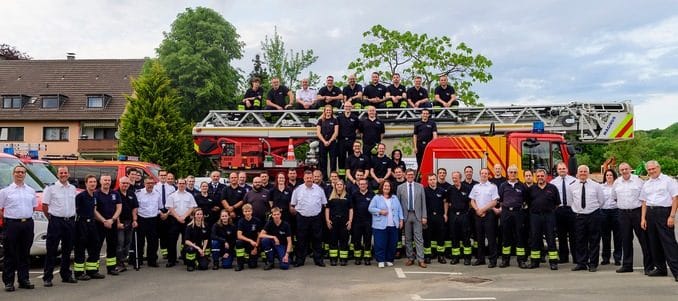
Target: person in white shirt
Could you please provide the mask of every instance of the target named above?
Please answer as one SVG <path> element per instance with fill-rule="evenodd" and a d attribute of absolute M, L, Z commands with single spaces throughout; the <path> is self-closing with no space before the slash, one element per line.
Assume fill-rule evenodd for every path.
<path fill-rule="evenodd" d="M 585 165 L 579 165 L 577 173 L 578 180 L 568 185 L 567 200 L 575 214 L 575 237 L 576 243 L 574 262 L 577 265 L 571 269 L 574 271 L 584 270 L 588 269 L 591 272 L 596 272 L 598 267 L 600 251 L 600 230 L 602 222 L 602 214 L 600 210 L 605 200 L 604 194 L 600 184 L 589 179 L 589 168 Z"/>
<path fill-rule="evenodd" d="M 619 210 L 619 220 L 622 249 L 622 266 L 615 272 L 620 273 L 626 273 L 633 272 L 633 257 L 634 247 L 633 240 L 635 231 L 642 252 L 644 269 L 646 276 L 653 268 L 652 258 L 648 248 L 647 239 L 647 231 L 640 227 L 642 201 L 640 201 L 640 193 L 644 183 L 638 176 L 631 174 L 631 168 L 628 163 L 624 162 L 619 165 L 619 169 L 621 176 L 614 181 L 612 192 L 612 198 L 616 199 Z"/>
<path fill-rule="evenodd" d="M 490 170 L 487 168 L 480 169 L 480 180 L 478 184 L 474 185 L 470 193 L 471 205 L 475 212 L 475 228 L 477 233 L 478 247 L 477 260 L 471 265 L 476 266 L 485 264 L 485 255 L 487 254 L 489 258 L 488 268 L 492 268 L 496 267 L 498 254 L 496 230 L 497 226 L 497 220 L 494 209 L 499 199 L 498 190 L 497 186 L 489 181 Z M 488 242 L 488 246 L 485 246 L 485 241 L 486 237 Z"/>
<path fill-rule="evenodd" d="M 168 262 L 165 267 L 172 267 L 176 265 L 177 256 L 176 249 L 176 244 L 180 234 L 184 242 L 183 236 L 187 222 L 193 211 L 193 209 L 197 207 L 197 205 L 192 194 L 186 191 L 186 179 L 180 179 L 177 181 L 178 187 L 177 191 L 171 194 L 166 204 L 169 211 L 170 219 L 170 226 L 168 236 Z"/>
<path fill-rule="evenodd" d="M 70 268 L 70 255 L 73 248 L 75 236 L 75 202 L 76 188 L 68 182 L 69 176 L 69 171 L 67 167 L 59 167 L 57 173 L 58 181 L 52 185 L 45 188 L 43 195 L 43 211 L 45 215 L 49 220 L 49 225 L 47 231 L 46 246 L 47 252 L 45 259 L 43 282 L 46 287 L 52 287 L 53 273 L 59 246 L 61 243 L 61 263 L 59 273 L 63 283 L 78 283 L 73 277 Z"/>
<path fill-rule="evenodd" d="M 13 172 L 13 183 L 6 187 L 0 190 L 0 218 L 4 217 L 5 245 L 5 253 L 4 268 L 2 276 L 6 292 L 14 291 L 15 273 L 18 273 L 19 288 L 29 289 L 33 289 L 34 285 L 29 282 L 30 252 L 34 235 L 33 208 L 38 205 L 35 190 L 24 183 L 27 171 L 24 166 L 19 165 L 14 167 Z"/>
<path fill-rule="evenodd" d="M 575 230 L 575 216 L 571 208 L 571 204 L 567 203 L 567 189 L 570 184 L 576 181 L 576 179 L 568 174 L 568 169 L 567 164 L 563 162 L 560 162 L 556 165 L 558 176 L 553 178 L 550 183 L 554 185 L 558 190 L 561 201 L 561 205 L 556 210 L 556 226 L 558 238 L 559 258 L 559 263 L 565 263 L 569 262 L 570 249 L 572 251 L 573 263 L 576 246 L 574 230 Z"/>
<path fill-rule="evenodd" d="M 301 89 L 296 90 L 296 100 L 294 108 L 301 110 L 308 110 L 317 108 L 316 102 L 317 104 L 316 97 L 317 91 L 314 89 L 309 87 L 309 79 L 305 78 L 301 80 Z"/>
<path fill-rule="evenodd" d="M 149 267 L 158 267 L 157 261 L 158 239 L 158 234 L 157 229 L 158 225 L 159 215 L 163 206 L 160 193 L 153 189 L 155 183 L 153 179 L 149 177 L 144 180 L 145 188 L 136 193 L 139 204 L 138 213 L 138 232 L 136 243 L 138 247 L 134 250 L 144 255 L 144 248 L 145 242 L 147 248 L 146 257 Z M 139 259 L 139 264 L 143 263 L 142 255 Z M 129 262 L 133 262 L 137 258 L 131 257 Z"/>
<path fill-rule="evenodd" d="M 641 191 L 640 198 L 643 203 L 641 211 L 641 228 L 648 230 L 649 246 L 653 260 L 655 269 L 648 273 L 648 276 L 667 276 L 666 263 L 674 276 L 676 282 L 678 282 L 678 244 L 676 240 L 674 231 L 675 225 L 676 212 L 678 208 L 678 183 L 673 179 L 661 173 L 661 167 L 658 162 L 653 160 L 647 162 L 645 166 L 650 178 L 645 182 Z"/>
<path fill-rule="evenodd" d="M 314 262 L 316 266 L 325 267 L 322 256 L 322 220 L 321 213 L 323 206 L 327 204 L 327 200 L 324 190 L 318 185 L 313 183 L 313 176 L 312 171 L 308 170 L 303 173 L 304 184 L 299 186 L 293 191 L 290 204 L 290 212 L 296 216 L 297 224 L 297 239 L 298 243 L 295 249 L 296 257 L 295 267 L 304 266 L 309 243 L 310 240 L 313 251 Z"/>

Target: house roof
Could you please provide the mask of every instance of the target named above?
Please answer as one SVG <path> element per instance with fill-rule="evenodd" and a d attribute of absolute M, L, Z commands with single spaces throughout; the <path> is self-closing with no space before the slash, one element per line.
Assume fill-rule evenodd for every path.
<path fill-rule="evenodd" d="M 5 120 L 86 120 L 119 119 L 125 108 L 126 102 L 125 95 L 132 95 L 131 78 L 139 76 L 145 59 L 107 59 L 85 60 L 73 59 L 75 60 L 0 60 L 0 96 L 17 95 L 23 95 L 28 99 L 21 109 L 4 109 L 0 101 L 0 119 Z M 42 109 L 42 98 L 48 95 L 61 95 L 67 97 L 61 106 L 57 109 Z M 87 95 L 103 95 L 111 96 L 104 108 L 87 108 Z"/>

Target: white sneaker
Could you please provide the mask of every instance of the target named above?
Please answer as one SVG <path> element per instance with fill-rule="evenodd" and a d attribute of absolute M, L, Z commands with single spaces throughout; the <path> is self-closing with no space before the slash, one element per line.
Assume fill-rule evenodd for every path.
<path fill-rule="evenodd" d="M 390 267 L 394 266 L 394 263 L 392 262 L 386 262 L 386 266 Z"/>
<path fill-rule="evenodd" d="M 378 265 L 379 268 L 384 268 L 385 267 L 385 263 L 383 262 L 379 262 Z"/>

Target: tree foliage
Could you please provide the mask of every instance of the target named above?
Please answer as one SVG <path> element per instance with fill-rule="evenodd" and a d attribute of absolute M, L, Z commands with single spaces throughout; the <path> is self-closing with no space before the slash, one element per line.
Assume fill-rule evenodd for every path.
<path fill-rule="evenodd" d="M 0 60 L 28 60 L 32 59 L 29 55 L 25 53 L 18 50 L 13 46 L 6 44 L 2 43 L 4 44 L 0 44 Z"/>
<path fill-rule="evenodd" d="M 577 155 L 579 163 L 588 165 L 591 167 L 601 166 L 606 159 L 614 156 L 617 160 L 617 163 L 626 162 L 630 164 L 632 168 L 640 167 L 645 162 L 652 160 L 657 160 L 662 167 L 662 171 L 666 174 L 675 176 L 678 175 L 678 123 L 676 123 L 663 130 L 637 131 L 634 134 L 634 139 L 607 145 L 586 145 L 582 147 L 582 153 Z"/>
<path fill-rule="evenodd" d="M 132 96 L 126 96 L 128 102 L 121 118 L 121 123 L 119 132 L 120 136 L 118 151 L 122 154 L 138 156 L 144 161 L 154 162 L 175 173 L 180 177 L 195 173 L 198 166 L 197 155 L 193 152 L 191 133 L 191 126 L 182 118 L 176 105 L 179 99 L 177 92 L 171 85 L 171 80 L 162 66 L 157 60 L 147 61 L 142 75 L 132 81 L 134 92 Z"/>
<path fill-rule="evenodd" d="M 239 71 L 230 65 L 231 61 L 241 58 L 244 44 L 240 42 L 235 27 L 225 20 L 220 14 L 209 8 L 198 7 L 194 9 L 188 7 L 185 12 L 179 14 L 171 26 L 171 31 L 164 33 L 164 39 L 156 50 L 161 64 L 165 67 L 174 87 L 178 90 L 180 97 L 178 104 L 182 116 L 187 120 L 193 122 L 200 120 L 212 109 L 235 108 L 238 85 L 241 79 Z"/>
<path fill-rule="evenodd" d="M 377 71 L 381 71 L 381 77 L 384 82 L 390 82 L 393 73 L 400 73 L 402 77 L 409 80 L 417 76 L 422 76 L 422 85 L 431 92 L 435 86 L 439 75 L 447 75 L 455 89 L 460 100 L 469 105 L 477 105 L 479 96 L 471 89 L 474 82 L 486 83 L 492 79 L 492 75 L 487 71 L 492 65 L 491 60 L 479 54 L 474 55 L 473 50 L 464 43 L 453 46 L 450 38 L 446 36 L 438 37 L 430 37 L 426 34 L 419 34 L 408 31 L 402 33 L 396 30 L 390 30 L 380 25 L 375 25 L 370 30 L 363 33 L 363 37 L 373 41 L 368 43 L 363 43 L 359 49 L 360 57 L 349 63 L 348 68 L 358 73 Z"/>
<path fill-rule="evenodd" d="M 278 35 L 276 27 L 272 38 L 266 36 L 264 41 L 260 44 L 263 55 L 263 60 L 266 66 L 267 73 L 272 77 L 277 77 L 281 79 L 281 83 L 292 89 L 297 88 L 300 80 L 299 75 L 318 60 L 318 56 L 315 56 L 312 49 L 306 50 L 302 50 L 298 52 L 292 49 L 287 52 L 282 36 Z M 320 76 L 310 71 L 306 77 L 309 78 L 309 85 L 313 87 L 319 84 Z"/>

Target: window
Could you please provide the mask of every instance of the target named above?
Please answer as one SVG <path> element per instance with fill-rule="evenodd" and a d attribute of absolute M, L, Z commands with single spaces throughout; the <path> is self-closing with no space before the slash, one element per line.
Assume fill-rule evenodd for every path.
<path fill-rule="evenodd" d="M 4 96 L 3 99 L 3 109 L 18 109 L 22 108 L 23 104 L 23 97 L 19 95 L 15 95 L 17 96 Z"/>
<path fill-rule="evenodd" d="M 43 140 L 46 141 L 68 141 L 69 132 L 68 127 L 44 127 L 43 130 Z"/>
<path fill-rule="evenodd" d="M 103 108 L 104 106 L 104 100 L 103 96 L 88 96 L 87 99 L 87 107 L 90 108 Z"/>
<path fill-rule="evenodd" d="M 523 142 L 522 153 L 522 170 L 528 170 L 544 169 L 549 175 L 551 170 L 550 166 L 551 158 L 550 150 L 551 151 L 550 143 L 546 141 L 537 141 L 528 139 L 528 140 Z"/>
<path fill-rule="evenodd" d="M 1 128 L 0 129 L 0 141 L 23 141 L 24 139 L 24 128 L 22 127 L 3 127 Z"/>
<path fill-rule="evenodd" d="M 93 139 L 97 140 L 101 140 L 105 139 L 106 140 L 110 140 L 115 139 L 115 133 L 117 129 L 115 128 L 93 128 L 94 132 Z"/>
<path fill-rule="evenodd" d="M 58 108 L 60 104 L 59 101 L 59 97 L 57 96 L 44 96 L 42 100 L 42 108 L 49 109 L 53 109 Z"/>

